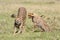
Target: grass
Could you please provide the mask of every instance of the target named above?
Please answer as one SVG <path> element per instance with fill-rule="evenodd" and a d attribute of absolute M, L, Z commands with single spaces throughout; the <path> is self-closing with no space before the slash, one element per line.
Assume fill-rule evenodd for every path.
<path fill-rule="evenodd" d="M 60 1 L 56 0 L 48 0 L 50 1 L 46 0 L 42 1 L 40 0 L 17 0 L 19 1 L 15 0 L 0 0 L 0 40 L 60 40 Z M 26 26 L 25 27 L 26 31 L 24 33 L 15 35 L 16 36 L 13 35 L 14 27 L 13 29 L 14 18 L 11 18 L 10 15 L 13 14 L 17 14 L 18 11 L 17 11 L 20 6 L 21 8 L 21 6 L 25 7 L 27 9 L 27 13 L 32 12 L 38 14 L 39 16 L 44 15 L 44 17 L 42 17 L 47 23 L 50 27 L 50 29 L 51 27 L 53 32 L 31 32 L 33 26 L 31 25 L 33 25 L 30 18 L 29 20 L 27 17 L 26 22 Z M 48 18 L 49 18 L 49 19 L 48 20 Z M 54 20 L 54 18 L 55 18 L 55 19 Z"/>

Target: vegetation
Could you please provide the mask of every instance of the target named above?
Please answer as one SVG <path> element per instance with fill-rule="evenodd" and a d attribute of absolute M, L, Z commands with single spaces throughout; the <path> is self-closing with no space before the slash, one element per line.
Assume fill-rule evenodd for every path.
<path fill-rule="evenodd" d="M 60 1 L 58 0 L 0 0 L 0 40 L 60 40 Z M 27 18 L 26 21 L 25 31 L 26 30 L 24 33 L 15 35 L 16 36 L 13 35 L 14 29 L 13 25 L 14 23 L 14 18 L 9 17 L 12 15 L 10 14 L 17 14 L 18 11 L 17 11 L 19 7 L 25 7 L 27 9 L 27 13 L 32 12 L 38 14 L 39 16 L 44 15 L 42 18 L 44 19 L 52 30 L 52 32 L 31 32 L 33 26 L 31 25 L 33 25 L 31 21 L 32 20 Z M 38 30 L 39 29 L 35 30 L 38 31 Z"/>

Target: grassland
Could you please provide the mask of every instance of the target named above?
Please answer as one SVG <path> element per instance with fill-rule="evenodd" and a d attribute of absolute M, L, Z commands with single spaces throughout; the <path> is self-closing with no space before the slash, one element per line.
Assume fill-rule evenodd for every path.
<path fill-rule="evenodd" d="M 60 1 L 58 0 L 0 0 L 0 40 L 60 40 Z M 43 15 L 46 17 L 42 17 L 47 23 L 49 25 L 53 32 L 31 32 L 32 28 L 32 24 L 33 25 L 31 21 L 32 20 L 27 18 L 26 23 L 26 27 L 25 25 L 26 32 L 22 33 L 24 34 L 19 34 L 14 36 L 13 34 L 14 28 L 13 29 L 14 18 L 11 18 L 10 15 L 13 14 L 17 14 L 17 11 L 19 7 L 25 7 L 26 8 L 28 12 L 26 13 L 31 12 L 38 14 L 39 16 Z M 49 18 L 49 19 L 48 20 L 48 18 Z"/>

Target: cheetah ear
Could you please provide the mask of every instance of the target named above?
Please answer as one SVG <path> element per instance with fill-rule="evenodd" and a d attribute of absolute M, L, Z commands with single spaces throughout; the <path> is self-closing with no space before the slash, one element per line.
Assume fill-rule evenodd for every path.
<path fill-rule="evenodd" d="M 45 16 L 43 15 L 39 16 L 45 18 Z"/>
<path fill-rule="evenodd" d="M 16 18 L 16 15 L 14 14 L 11 15 L 12 18 Z"/>

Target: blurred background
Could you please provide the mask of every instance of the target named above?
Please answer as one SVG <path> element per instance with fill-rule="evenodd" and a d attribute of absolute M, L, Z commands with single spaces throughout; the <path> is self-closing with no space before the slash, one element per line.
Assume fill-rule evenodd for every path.
<path fill-rule="evenodd" d="M 59 37 L 60 33 L 60 0 L 0 0 L 0 40 L 60 40 L 60 35 Z M 54 32 L 31 32 L 33 25 L 32 27 L 33 23 L 30 21 L 32 20 L 27 18 L 26 21 L 25 30 L 27 31 L 22 34 L 19 34 L 15 36 L 13 36 L 14 29 L 14 25 L 12 24 L 14 24 L 14 20 L 16 19 L 12 18 L 11 19 L 11 14 L 17 14 L 18 12 L 18 8 L 20 7 L 25 7 L 27 11 L 28 14 L 30 12 L 38 14 L 39 16 L 44 15 L 42 18 L 44 19 L 52 30 Z M 35 31 L 38 31 L 38 27 L 37 30 Z"/>

